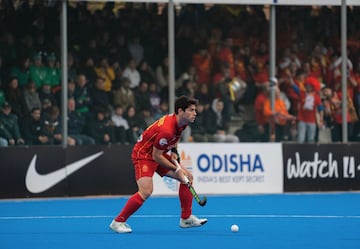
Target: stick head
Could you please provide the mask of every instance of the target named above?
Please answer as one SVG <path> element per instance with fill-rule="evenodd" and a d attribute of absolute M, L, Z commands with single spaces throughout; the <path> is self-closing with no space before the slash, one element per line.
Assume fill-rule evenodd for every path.
<path fill-rule="evenodd" d="M 205 206 L 207 202 L 207 198 L 205 197 L 203 197 L 203 198 L 199 203 L 200 206 Z"/>

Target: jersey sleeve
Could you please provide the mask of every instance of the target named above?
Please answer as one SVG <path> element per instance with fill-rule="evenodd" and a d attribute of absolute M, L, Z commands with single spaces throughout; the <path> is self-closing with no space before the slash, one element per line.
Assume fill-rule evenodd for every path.
<path fill-rule="evenodd" d="M 170 133 L 166 131 L 162 131 L 164 132 L 159 132 L 156 137 L 154 143 L 154 145 L 157 149 L 162 150 L 167 150 L 168 146 L 169 148 L 171 137 L 172 137 Z"/>

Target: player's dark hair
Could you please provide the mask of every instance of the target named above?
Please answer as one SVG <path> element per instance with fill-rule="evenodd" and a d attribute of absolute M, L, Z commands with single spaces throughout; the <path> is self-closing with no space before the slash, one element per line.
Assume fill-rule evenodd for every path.
<path fill-rule="evenodd" d="M 187 97 L 188 96 L 183 95 L 178 98 L 177 99 L 175 102 L 175 114 L 178 114 L 178 109 L 181 108 L 184 112 L 189 106 L 193 105 L 197 105 L 198 101 L 196 99 Z"/>

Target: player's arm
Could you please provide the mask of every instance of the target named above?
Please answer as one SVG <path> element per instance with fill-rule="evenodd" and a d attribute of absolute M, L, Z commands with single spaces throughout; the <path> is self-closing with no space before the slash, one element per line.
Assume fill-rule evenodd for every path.
<path fill-rule="evenodd" d="M 188 178 L 191 183 L 192 183 L 193 179 L 193 175 L 192 174 L 186 167 L 182 166 L 181 162 L 180 161 L 180 155 L 177 149 L 177 147 L 175 147 L 171 149 L 171 159 L 172 161 L 175 160 L 179 163 L 178 166 L 180 166 L 183 171 L 184 171 L 184 173 Z"/>
<path fill-rule="evenodd" d="M 174 160 L 177 160 L 180 164 L 180 154 L 178 153 L 177 146 L 175 146 L 175 147 L 171 149 L 171 158 L 172 162 Z"/>
<path fill-rule="evenodd" d="M 154 146 L 153 145 L 153 150 L 152 155 L 153 159 L 160 165 L 173 171 L 175 171 L 177 170 L 177 166 L 172 163 L 169 159 L 164 156 L 165 150 L 159 149 Z"/>

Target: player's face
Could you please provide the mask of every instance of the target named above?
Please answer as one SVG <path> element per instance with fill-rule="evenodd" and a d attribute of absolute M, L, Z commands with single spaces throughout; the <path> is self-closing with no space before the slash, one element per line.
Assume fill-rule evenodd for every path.
<path fill-rule="evenodd" d="M 196 111 L 196 107 L 195 105 L 191 105 L 186 109 L 185 110 L 183 114 L 183 118 L 187 120 L 189 122 L 193 123 L 195 120 L 197 114 Z"/>

